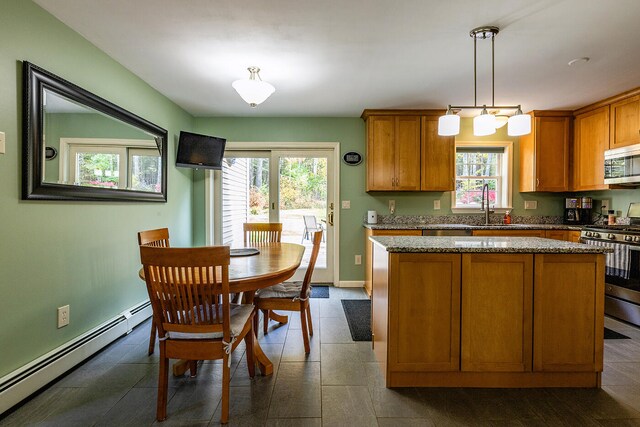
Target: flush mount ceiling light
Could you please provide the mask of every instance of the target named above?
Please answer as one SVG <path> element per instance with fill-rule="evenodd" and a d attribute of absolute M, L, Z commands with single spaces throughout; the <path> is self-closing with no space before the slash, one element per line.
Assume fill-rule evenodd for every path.
<path fill-rule="evenodd" d="M 494 134 L 497 128 L 504 126 L 504 116 L 496 116 L 488 112 L 486 108 L 502 110 L 515 110 L 515 114 L 507 119 L 508 129 L 508 135 L 513 136 L 519 136 L 531 133 L 531 119 L 529 115 L 523 114 L 520 105 L 512 106 L 495 106 L 495 93 L 494 88 L 495 84 L 494 61 L 494 40 L 499 31 L 499 27 L 489 26 L 475 28 L 469 32 L 474 41 L 474 106 L 455 106 L 449 105 L 446 114 L 439 118 L 438 134 L 444 136 L 451 136 L 458 135 L 460 131 L 460 117 L 453 110 L 472 109 L 481 110 L 480 115 L 476 116 L 473 121 L 474 135 L 478 136 L 482 136 Z M 476 46 L 478 39 L 491 39 L 492 96 L 492 105 L 478 105 L 477 100 Z"/>
<path fill-rule="evenodd" d="M 248 79 L 237 80 L 232 83 L 232 86 L 242 98 L 246 102 L 253 108 L 265 101 L 269 96 L 275 92 L 275 88 L 270 84 L 261 80 L 259 73 L 261 68 L 255 67 L 247 67 L 250 74 Z"/>

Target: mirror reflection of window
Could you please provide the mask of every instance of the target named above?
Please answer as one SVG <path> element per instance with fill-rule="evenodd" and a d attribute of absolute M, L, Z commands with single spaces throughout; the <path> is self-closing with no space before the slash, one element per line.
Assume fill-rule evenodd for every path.
<path fill-rule="evenodd" d="M 43 98 L 45 99 L 44 134 L 46 145 L 58 150 L 59 156 L 52 160 L 43 162 L 44 181 L 70 185 L 115 189 L 123 189 L 157 193 L 162 193 L 162 159 L 155 140 L 152 136 L 137 128 L 65 97 L 45 88 Z"/>

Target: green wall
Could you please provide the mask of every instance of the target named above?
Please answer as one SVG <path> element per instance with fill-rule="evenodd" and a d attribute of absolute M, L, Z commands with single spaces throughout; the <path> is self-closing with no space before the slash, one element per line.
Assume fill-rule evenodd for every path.
<path fill-rule="evenodd" d="M 340 162 L 340 200 L 351 200 L 351 209 L 340 211 L 340 281 L 360 281 L 364 279 L 363 266 L 354 265 L 354 254 L 364 254 L 364 235 L 362 224 L 366 211 L 372 209 L 382 213 L 388 213 L 388 199 L 396 200 L 396 215 L 451 215 L 450 192 L 365 192 L 365 162 L 357 166 L 348 166 Z M 357 151 L 365 155 L 365 122 L 359 118 L 196 118 L 195 125 L 197 132 L 224 137 L 230 141 L 247 142 L 339 142 L 341 154 L 350 151 Z M 521 194 L 514 190 L 513 197 L 514 215 L 562 215 L 563 198 L 556 194 Z M 204 244 L 204 173 L 196 173 L 194 179 L 194 244 Z M 492 140 L 499 141 L 518 140 L 507 136 L 505 126 L 496 135 L 480 138 L 472 135 L 472 119 L 462 119 L 461 134 L 456 138 L 461 141 Z M 519 188 L 518 163 L 519 149 L 517 141 L 514 145 L 514 188 Z M 538 201 L 538 209 L 524 211 L 524 199 Z M 441 200 L 441 210 L 433 211 L 433 202 L 436 198 Z"/>
<path fill-rule="evenodd" d="M 174 167 L 177 136 L 180 130 L 192 128 L 192 117 L 112 59 L 31 1 L 3 0 L 0 20 L 0 130 L 6 133 L 6 154 L 0 154 L 0 284 L 2 321 L 0 325 L 0 377 L 14 370 L 147 298 L 145 288 L 137 276 L 139 261 L 136 234 L 140 230 L 166 226 L 170 228 L 173 245 L 192 245 L 192 174 L 190 170 L 179 170 Z M 21 201 L 22 117 L 22 60 L 29 61 L 102 97 L 168 130 L 169 134 L 168 203 L 137 203 Z M 70 304 L 70 326 L 56 329 L 57 307 Z"/>

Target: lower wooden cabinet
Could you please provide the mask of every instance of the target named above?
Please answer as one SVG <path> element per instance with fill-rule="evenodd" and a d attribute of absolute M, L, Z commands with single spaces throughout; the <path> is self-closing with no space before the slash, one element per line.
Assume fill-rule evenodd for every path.
<path fill-rule="evenodd" d="M 535 284 L 533 300 L 534 314 L 534 337 L 533 366 L 535 371 L 546 372 L 589 372 L 602 371 L 603 365 L 602 347 L 604 326 L 604 281 L 604 256 L 584 254 L 580 256 L 559 254 L 548 255 L 540 254 L 535 257 Z"/>
<path fill-rule="evenodd" d="M 389 340 L 388 361 L 390 369 L 403 372 L 422 371 L 458 371 L 460 362 L 460 277 L 460 256 L 456 254 L 391 254 L 390 259 L 390 283 L 402 283 L 408 286 L 392 286 L 389 290 L 389 305 L 398 308 L 389 312 Z"/>
<path fill-rule="evenodd" d="M 383 370 L 386 387 L 599 387 L 603 366 L 604 280 L 604 255 L 583 254 L 389 253 L 379 245 L 373 244 L 372 332 L 374 352 Z"/>
<path fill-rule="evenodd" d="M 532 371 L 532 324 L 533 254 L 462 254 L 462 306 L 461 371 L 517 372 Z"/>

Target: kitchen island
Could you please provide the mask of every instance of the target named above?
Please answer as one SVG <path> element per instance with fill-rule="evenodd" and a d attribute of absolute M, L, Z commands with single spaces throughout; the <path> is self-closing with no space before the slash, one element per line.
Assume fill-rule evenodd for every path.
<path fill-rule="evenodd" d="M 603 364 L 604 292 L 604 255 L 606 248 L 540 238 L 457 236 L 453 237 L 383 236 L 370 238 L 373 243 L 372 318 L 373 348 L 384 374 L 386 387 L 600 387 Z"/>

